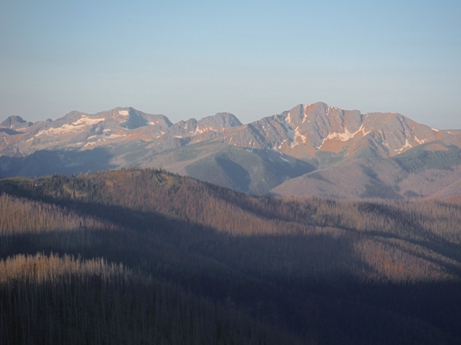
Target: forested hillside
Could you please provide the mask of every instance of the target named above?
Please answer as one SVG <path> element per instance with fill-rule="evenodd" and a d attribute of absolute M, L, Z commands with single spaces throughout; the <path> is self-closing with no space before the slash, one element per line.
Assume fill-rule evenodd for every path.
<path fill-rule="evenodd" d="M 317 199 L 290 199 L 255 197 L 158 170 L 130 169 L 72 176 L 56 175 L 33 179 L 17 178 L 0 180 L 0 294 L 2 343 L 34 343 L 219 344 L 241 343 L 276 344 L 306 343 L 311 344 L 461 344 L 461 202 L 454 197 L 450 202 L 428 201 L 378 201 L 342 202 Z"/>

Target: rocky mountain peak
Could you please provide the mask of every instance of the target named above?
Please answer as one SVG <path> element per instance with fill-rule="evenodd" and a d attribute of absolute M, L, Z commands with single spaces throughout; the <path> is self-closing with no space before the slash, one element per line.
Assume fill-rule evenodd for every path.
<path fill-rule="evenodd" d="M 1 127 L 5 127 L 11 129 L 15 129 L 28 127 L 32 125 L 32 123 L 30 122 L 25 121 L 22 117 L 15 115 L 11 116 L 10 116 L 0 124 Z"/>
<path fill-rule="evenodd" d="M 308 162 L 323 168 L 346 161 L 361 158 L 371 159 L 375 158 L 384 159 L 402 156 L 417 149 L 423 150 L 446 151 L 451 147 L 461 147 L 461 131 L 440 131 L 418 123 L 398 113 L 371 113 L 363 114 L 357 110 L 344 110 L 320 102 L 311 104 L 299 104 L 287 111 L 243 125 L 234 114 L 223 112 L 197 120 L 192 118 L 172 124 L 166 116 L 145 113 L 130 107 L 120 107 L 94 114 L 73 111 L 55 121 L 37 122 L 31 126 L 19 116 L 11 116 L 0 124 L 0 171 L 10 171 L 13 161 L 9 157 L 26 157 L 42 150 L 55 150 L 79 152 L 110 152 L 114 166 L 157 164 L 162 167 L 167 163 L 184 174 L 190 159 L 200 161 L 202 155 L 212 155 L 215 146 L 239 151 L 264 153 L 267 166 L 277 163 L 290 164 L 296 160 Z M 201 149 L 188 149 L 197 144 L 209 148 L 205 151 Z M 197 171 L 203 170 L 200 166 L 196 166 Z M 160 155 L 170 155 L 161 159 Z"/>
<path fill-rule="evenodd" d="M 127 129 L 135 129 L 141 127 L 148 126 L 148 122 L 146 118 L 141 114 L 132 108 L 129 108 L 129 110 L 121 110 L 120 109 L 119 114 L 121 113 L 127 117 L 126 121 L 122 122 L 120 126 Z"/>
<path fill-rule="evenodd" d="M 203 125 L 207 125 L 214 128 L 222 128 L 237 127 L 242 125 L 242 124 L 238 118 L 234 115 L 230 113 L 225 112 L 221 112 L 216 114 L 212 116 L 208 116 L 200 120 L 199 123 Z"/>

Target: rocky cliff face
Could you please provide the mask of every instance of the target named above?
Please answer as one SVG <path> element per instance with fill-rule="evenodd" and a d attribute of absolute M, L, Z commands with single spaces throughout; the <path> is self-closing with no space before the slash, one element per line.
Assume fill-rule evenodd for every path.
<path fill-rule="evenodd" d="M 377 113 L 361 114 L 358 110 L 346 111 L 320 103 L 306 105 L 298 105 L 289 111 L 254 122 L 225 136 L 226 142 L 236 146 L 262 149 L 268 148 L 282 152 L 298 158 L 315 157 L 317 152 L 321 151 L 335 153 L 343 153 L 345 157 L 352 157 L 369 153 L 377 156 L 388 157 L 393 157 L 419 145 L 439 140 L 459 146 L 460 142 L 460 131 L 440 131 L 415 122 L 398 113 Z"/>
<path fill-rule="evenodd" d="M 276 194 L 310 194 L 322 195 L 319 190 L 329 190 L 328 195 L 334 195 L 336 186 L 334 182 L 340 178 L 330 175 L 347 168 L 349 172 L 360 163 L 383 159 L 392 163 L 385 166 L 400 182 L 406 179 L 401 176 L 412 169 L 404 166 L 409 161 L 419 166 L 421 171 L 443 167 L 451 169 L 459 164 L 457 158 L 461 145 L 461 130 L 441 131 L 416 122 L 398 113 L 373 113 L 363 114 L 357 110 L 344 110 L 321 103 L 301 104 L 288 111 L 244 125 L 231 113 L 221 113 L 198 120 L 190 119 L 173 124 L 166 116 L 147 114 L 132 108 L 117 108 L 95 114 L 90 114 L 74 111 L 59 119 L 30 123 L 17 116 L 11 116 L 0 124 L 0 176 L 11 176 L 17 174 L 36 176 L 46 173 L 72 173 L 93 169 L 89 162 L 95 162 L 98 169 L 129 166 L 150 166 L 161 167 L 233 188 L 250 192 L 265 193 L 276 187 Z M 30 161 L 39 155 L 44 158 L 47 169 L 41 169 Z M 425 196 L 429 193 L 416 192 L 410 187 L 398 186 L 409 195 Z M 363 185 L 359 192 L 345 194 L 357 196 L 371 195 Z M 320 178 L 329 181 L 334 188 L 321 187 Z M 380 179 L 375 189 L 388 186 L 389 181 L 385 182 Z M 364 176 L 375 176 L 369 171 L 380 164 L 371 164 Z M 315 171 L 317 182 L 309 177 Z M 393 196 L 404 196 L 397 189 Z M 325 177 L 323 170 L 332 168 Z M 249 175 L 244 179 L 240 178 L 243 172 Z M 42 155 L 43 150 L 54 154 Z M 363 176 L 361 170 L 355 176 Z M 392 166 L 402 170 L 397 172 Z M 442 184 L 440 188 L 448 187 Z"/>
<path fill-rule="evenodd" d="M 147 114 L 132 108 L 115 108 L 115 109 L 91 115 L 75 111 L 68 114 L 62 118 L 52 121 L 38 122 L 34 124 L 26 122 L 17 116 L 9 117 L 1 125 L 3 139 L 0 145 L 0 155 L 7 156 L 9 151 L 15 150 L 23 155 L 27 155 L 39 150 L 50 149 L 72 149 L 83 150 L 137 140 L 147 143 L 151 143 L 153 148 L 157 144 L 165 149 L 169 149 L 193 142 L 197 142 L 209 139 L 229 128 L 242 125 L 234 115 L 227 113 L 222 113 L 207 117 L 199 121 L 192 119 L 174 124 L 165 116 Z"/>

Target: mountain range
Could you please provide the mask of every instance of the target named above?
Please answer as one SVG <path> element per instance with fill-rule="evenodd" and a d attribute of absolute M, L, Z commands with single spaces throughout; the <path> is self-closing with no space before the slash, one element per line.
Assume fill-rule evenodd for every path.
<path fill-rule="evenodd" d="M 320 102 L 315 104 L 298 105 L 290 110 L 243 125 L 235 115 L 227 113 L 173 123 L 164 115 L 148 114 L 132 108 L 118 108 L 93 114 L 74 111 L 56 120 L 28 122 L 18 116 L 11 116 L 0 124 L 0 177 L 21 176 L 35 177 L 52 174 L 70 174 L 115 168 L 142 167 L 160 168 L 239 191 L 259 195 L 302 196 L 315 196 L 340 199 L 357 198 L 378 198 L 393 199 L 434 197 L 443 199 L 461 194 L 461 130 L 439 130 L 416 122 L 398 113 L 362 113 L 357 110 L 343 110 Z"/>

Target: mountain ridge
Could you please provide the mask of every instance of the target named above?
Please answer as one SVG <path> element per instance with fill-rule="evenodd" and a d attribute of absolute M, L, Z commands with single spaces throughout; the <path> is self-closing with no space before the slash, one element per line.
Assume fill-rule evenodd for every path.
<path fill-rule="evenodd" d="M 398 113 L 362 113 L 358 110 L 344 110 L 320 102 L 311 104 L 300 104 L 287 111 L 243 125 L 234 114 L 223 112 L 197 120 L 193 118 L 173 123 L 165 115 L 144 113 L 131 107 L 120 107 L 94 114 L 73 111 L 58 119 L 30 123 L 17 116 L 10 117 L 0 124 L 0 176 L 7 177 L 20 173 L 30 177 L 44 175 L 39 169 L 27 170 L 28 161 L 39 151 L 60 152 L 48 165 L 58 173 L 75 173 L 93 169 L 87 164 L 72 162 L 71 155 L 92 156 L 86 159 L 97 161 L 96 152 L 105 153 L 107 168 L 128 167 L 133 166 L 162 168 L 248 193 L 288 195 L 288 190 L 296 189 L 297 193 L 305 194 L 313 190 L 302 183 L 293 188 L 293 179 L 305 176 L 301 181 L 309 180 L 311 184 L 320 178 L 334 182 L 324 193 L 318 185 L 314 190 L 317 196 L 366 197 L 366 184 L 385 189 L 391 188 L 395 193 L 371 193 L 371 195 L 392 195 L 396 198 L 405 197 L 425 197 L 430 194 L 415 192 L 416 185 L 399 192 L 401 181 L 386 181 L 373 179 L 373 174 L 359 173 L 365 177 L 358 182 L 360 193 L 345 194 L 337 192 L 341 178 L 338 174 L 345 165 L 349 165 L 359 172 L 362 160 L 389 160 L 389 173 L 406 181 L 412 172 L 408 164 L 418 165 L 420 174 L 429 169 L 450 169 L 460 164 L 461 130 L 439 130 L 416 122 Z M 454 177 L 459 176 L 456 169 L 447 181 L 454 182 Z M 333 169 L 323 177 L 325 169 Z M 98 164 L 98 169 L 104 169 L 104 164 Z M 436 184 L 441 189 L 449 186 Z M 406 162 L 398 157 L 405 157 Z"/>

